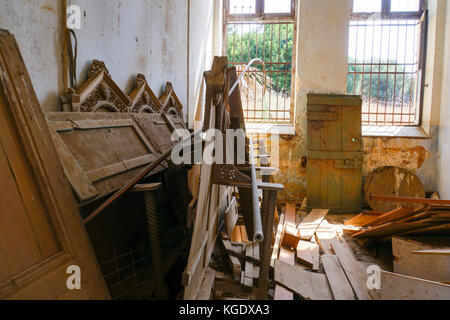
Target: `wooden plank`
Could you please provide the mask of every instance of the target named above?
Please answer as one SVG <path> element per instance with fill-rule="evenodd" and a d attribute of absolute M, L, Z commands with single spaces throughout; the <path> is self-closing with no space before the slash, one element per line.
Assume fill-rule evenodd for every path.
<path fill-rule="evenodd" d="M 281 244 L 281 240 L 284 223 L 285 218 L 285 214 L 281 214 L 280 216 L 276 234 L 273 247 L 270 265 L 273 269 L 275 260 L 278 259 L 280 246 Z"/>
<path fill-rule="evenodd" d="M 225 213 L 225 221 L 226 231 L 227 233 L 230 238 L 238 220 L 238 218 L 237 201 L 235 197 L 233 197 L 230 204 Z"/>
<path fill-rule="evenodd" d="M 200 287 L 196 300 L 211 300 L 213 291 L 213 289 L 215 278 L 216 271 L 210 268 L 207 268 L 202 284 Z"/>
<path fill-rule="evenodd" d="M 300 236 L 302 240 L 310 241 L 311 239 L 314 235 L 317 229 L 322 222 L 329 211 L 329 209 L 313 209 L 309 215 L 305 217 L 301 224 L 298 227 L 300 231 Z"/>
<path fill-rule="evenodd" d="M 407 238 L 396 236 L 392 237 L 392 251 L 394 258 L 393 267 L 394 265 L 394 272 L 413 277 L 440 282 L 450 281 L 450 255 L 427 255 L 415 254 L 411 252 L 434 250 L 439 250 L 439 247 L 444 248 L 450 246 L 450 240 L 445 238 Z"/>
<path fill-rule="evenodd" d="M 293 292 L 288 290 L 281 286 L 277 285 L 275 286 L 274 299 L 275 300 L 281 300 L 288 301 L 293 300 Z"/>
<path fill-rule="evenodd" d="M 355 296 L 352 288 L 347 278 L 337 257 L 333 255 L 326 254 L 321 256 L 323 266 L 324 266 L 325 273 L 330 284 L 331 289 L 333 293 L 334 299 L 339 300 L 355 300 Z"/>
<path fill-rule="evenodd" d="M 280 260 L 275 260 L 275 274 L 274 278 L 276 282 L 300 295 L 303 299 L 318 300 L 332 300 L 333 298 L 327 279 L 325 275 L 306 271 L 300 267 L 286 263 Z"/>
<path fill-rule="evenodd" d="M 347 221 L 344 223 L 345 225 L 356 226 L 362 226 L 373 220 L 373 219 L 377 217 L 377 215 L 366 214 L 364 213 L 360 213 L 351 219 Z"/>
<path fill-rule="evenodd" d="M 365 273 L 358 262 L 354 256 L 352 251 L 345 242 L 341 242 L 337 239 L 333 239 L 331 243 L 336 256 L 338 258 L 341 265 L 346 274 L 349 281 L 352 286 L 357 298 L 360 300 L 369 300 L 371 299 L 367 290 L 366 279 Z"/>
<path fill-rule="evenodd" d="M 397 208 L 393 210 L 375 218 L 369 221 L 362 225 L 363 226 L 375 226 L 389 222 L 398 219 L 402 218 L 410 214 L 413 210 L 408 208 Z"/>
<path fill-rule="evenodd" d="M 412 277 L 389 272 L 381 270 L 381 288 L 376 291 L 381 300 L 450 300 L 450 285 L 440 283 Z"/>
<path fill-rule="evenodd" d="M 279 257 L 278 259 L 282 261 L 291 265 L 295 265 L 295 252 L 290 250 L 283 247 L 281 247 L 280 250 Z"/>
<path fill-rule="evenodd" d="M 295 224 L 287 223 L 285 223 L 283 233 L 282 232 L 281 246 L 286 248 L 289 249 L 293 249 L 297 248 L 297 246 L 300 240 L 300 237 L 299 232 Z"/>
<path fill-rule="evenodd" d="M 298 243 L 297 250 L 297 260 L 305 265 L 313 268 L 313 270 L 318 270 L 319 264 L 319 256 L 320 258 L 319 249 L 319 245 L 308 242 L 302 240 Z"/>
<path fill-rule="evenodd" d="M 423 223 L 421 224 L 425 225 L 423 227 L 419 228 L 415 228 L 412 230 L 410 230 L 399 233 L 399 235 L 417 235 L 424 236 L 428 235 L 439 236 L 446 236 L 450 235 L 450 223 L 438 225 L 433 225 L 425 226 L 427 224 Z"/>
<path fill-rule="evenodd" d="M 285 222 L 286 223 L 291 223 L 295 224 L 295 219 L 296 211 L 295 207 L 289 204 L 286 204 Z"/>
<path fill-rule="evenodd" d="M 238 258 L 234 256 L 230 255 L 228 255 L 228 257 L 230 268 L 231 269 L 236 280 L 239 279 L 240 279 L 241 273 L 241 264 Z M 222 242 L 226 250 L 231 251 L 232 251 L 232 247 L 231 243 L 227 240 L 226 239 L 222 239 Z"/>
<path fill-rule="evenodd" d="M 337 236 L 336 232 L 327 232 L 317 231 L 316 233 L 316 237 L 319 245 L 322 250 L 325 254 L 329 254 L 333 255 L 334 253 L 331 243 Z"/>
<path fill-rule="evenodd" d="M 418 222 L 388 222 L 390 223 L 383 224 L 357 233 L 352 236 L 354 238 L 382 238 L 390 236 L 394 234 L 402 234 L 408 231 L 416 229 L 421 229 L 430 226 L 430 224 Z"/>

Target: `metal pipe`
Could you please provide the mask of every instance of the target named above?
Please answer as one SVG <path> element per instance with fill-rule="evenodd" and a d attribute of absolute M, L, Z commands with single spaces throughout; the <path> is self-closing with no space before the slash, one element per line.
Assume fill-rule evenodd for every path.
<path fill-rule="evenodd" d="M 249 140 L 249 154 L 251 170 L 252 193 L 253 213 L 253 222 L 254 232 L 253 241 L 262 241 L 264 238 L 262 227 L 261 215 L 258 194 L 258 185 L 255 166 L 255 160 L 252 141 L 252 137 Z"/>
<path fill-rule="evenodd" d="M 243 71 L 239 76 L 235 83 L 233 85 L 229 92 L 229 97 L 233 93 L 236 88 L 238 84 L 241 80 L 250 67 L 252 65 L 258 62 L 263 65 L 264 79 L 265 83 L 266 81 L 266 73 L 265 64 L 261 59 L 257 58 L 253 59 L 246 65 L 246 66 Z M 264 91 L 263 95 L 265 96 L 266 86 L 266 82 L 264 85 Z"/>
<path fill-rule="evenodd" d="M 372 194 L 369 195 L 369 200 L 379 201 L 392 202 L 399 202 L 416 203 L 425 204 L 446 205 L 450 205 L 450 200 L 442 200 L 438 199 L 422 198 L 406 197 L 386 196 L 370 195 Z"/>

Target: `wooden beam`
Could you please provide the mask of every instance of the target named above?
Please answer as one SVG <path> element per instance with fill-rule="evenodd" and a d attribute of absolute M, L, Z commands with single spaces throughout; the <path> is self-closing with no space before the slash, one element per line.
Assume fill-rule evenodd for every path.
<path fill-rule="evenodd" d="M 334 299 L 339 300 L 355 300 L 355 296 L 352 287 L 349 282 L 346 276 L 338 259 L 335 255 L 326 254 L 321 256 L 323 266 L 324 266 L 325 273 L 330 284 L 331 289 L 333 293 Z"/>

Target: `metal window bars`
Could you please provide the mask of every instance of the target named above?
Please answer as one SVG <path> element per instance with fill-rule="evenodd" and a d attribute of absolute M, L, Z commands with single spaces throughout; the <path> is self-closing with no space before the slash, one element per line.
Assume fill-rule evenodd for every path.
<path fill-rule="evenodd" d="M 291 95 L 293 84 L 293 69 L 294 30 L 295 26 L 293 21 L 227 22 L 227 53 L 230 66 L 236 66 L 238 73 L 242 72 L 249 61 L 255 58 L 261 59 L 266 67 L 266 74 L 262 66 L 252 66 L 242 79 L 240 84 L 244 113 L 246 121 L 252 123 L 293 123 L 293 101 Z"/>

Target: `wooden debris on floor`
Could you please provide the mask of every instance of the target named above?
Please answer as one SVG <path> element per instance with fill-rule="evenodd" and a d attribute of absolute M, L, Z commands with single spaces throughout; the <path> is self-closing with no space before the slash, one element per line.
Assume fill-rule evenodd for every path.
<path fill-rule="evenodd" d="M 421 235 L 446 236 L 450 235 L 450 206 L 445 206 L 429 205 L 427 206 L 421 206 L 417 209 L 400 207 L 380 215 L 373 216 L 373 218 L 361 218 L 366 215 L 359 215 L 352 219 L 354 221 L 348 221 L 347 224 L 351 224 L 362 227 L 361 230 L 353 235 L 354 238 L 369 238 L 383 240 L 390 240 L 393 235 Z"/>
<path fill-rule="evenodd" d="M 274 269 L 275 293 L 274 300 L 292 300 L 295 294 L 302 299 L 332 299 L 347 300 L 362 299 L 367 300 L 372 298 L 366 288 L 366 275 L 353 254 L 352 250 L 340 236 L 343 228 L 349 228 L 349 226 L 330 224 L 325 218 L 328 213 L 328 209 L 313 209 L 299 224 L 295 231 L 293 231 L 293 222 L 285 222 L 285 216 L 281 214 L 272 256 Z M 291 213 L 287 217 L 292 220 L 296 219 Z M 286 205 L 286 211 L 293 207 Z M 296 247 L 292 248 L 294 243 L 298 243 Z"/>
<path fill-rule="evenodd" d="M 392 239 L 392 250 L 394 257 L 394 272 L 413 277 L 438 282 L 450 282 L 450 255 L 441 255 L 436 253 L 445 251 L 450 252 L 450 238 L 420 237 L 409 238 L 394 236 Z M 432 254 L 425 254 L 428 252 Z"/>
<path fill-rule="evenodd" d="M 377 295 L 377 298 L 381 300 L 450 300 L 450 285 L 403 275 L 396 273 L 387 272 L 382 270 L 381 273 L 380 289 L 373 289 L 372 292 Z"/>

